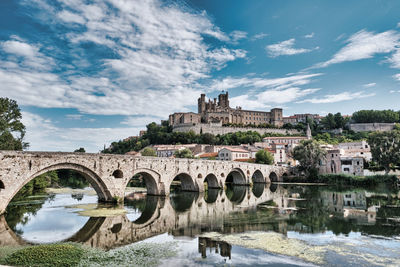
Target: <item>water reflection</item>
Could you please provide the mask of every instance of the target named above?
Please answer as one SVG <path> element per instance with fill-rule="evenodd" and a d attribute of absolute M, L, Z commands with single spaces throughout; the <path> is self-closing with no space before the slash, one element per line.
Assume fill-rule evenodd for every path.
<path fill-rule="evenodd" d="M 0 245 L 14 245 L 37 241 L 31 236 L 37 236 L 49 242 L 64 240 L 84 243 L 90 246 L 109 249 L 146 239 L 152 236 L 167 232 L 175 236 L 196 236 L 206 232 L 237 233 L 252 231 L 275 231 L 286 235 L 291 232 L 313 234 L 331 232 L 335 234 L 349 234 L 354 231 L 365 235 L 396 237 L 400 234 L 400 195 L 396 192 L 373 192 L 362 190 L 339 191 L 334 188 L 311 186 L 290 186 L 274 185 L 271 191 L 270 185 L 257 184 L 252 188 L 241 186 L 227 186 L 225 194 L 220 190 L 210 190 L 203 194 L 185 192 L 173 194 L 166 198 L 150 196 L 125 201 L 125 207 L 128 213 L 124 215 L 104 218 L 88 218 L 66 211 L 61 203 L 71 203 L 57 196 L 51 200 L 47 199 L 41 204 L 31 204 L 36 208 L 41 205 L 39 209 L 33 212 L 25 205 L 11 205 L 5 218 L 0 218 Z M 199 242 L 199 252 L 205 257 L 204 247 L 218 248 L 224 255 L 228 255 L 228 247 L 202 238 Z M 85 203 L 98 200 L 84 197 L 81 201 Z M 65 233 L 61 236 L 53 231 Z"/>

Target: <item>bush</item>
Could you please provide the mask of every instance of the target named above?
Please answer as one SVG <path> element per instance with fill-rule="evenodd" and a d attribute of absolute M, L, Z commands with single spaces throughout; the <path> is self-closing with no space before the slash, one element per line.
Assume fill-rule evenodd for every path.
<path fill-rule="evenodd" d="M 379 184 L 383 184 L 394 185 L 396 184 L 398 178 L 394 175 L 382 175 L 364 176 L 366 177 L 361 176 L 357 176 L 342 174 L 325 174 L 318 176 L 317 182 L 337 185 L 358 186 L 375 186 Z"/>
<path fill-rule="evenodd" d="M 35 246 L 24 248 L 13 253 L 9 255 L 4 259 L 4 263 L 8 265 L 19 266 L 74 266 L 78 265 L 80 261 L 84 254 L 84 250 L 78 245 L 67 243 L 61 244 L 43 245 Z"/>

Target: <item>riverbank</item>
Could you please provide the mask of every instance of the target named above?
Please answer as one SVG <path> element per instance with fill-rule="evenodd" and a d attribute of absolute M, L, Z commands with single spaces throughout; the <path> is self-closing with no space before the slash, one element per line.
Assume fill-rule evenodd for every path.
<path fill-rule="evenodd" d="M 312 184 L 334 185 L 337 186 L 348 186 L 367 187 L 371 187 L 376 186 L 380 184 L 384 184 L 390 187 L 397 188 L 397 184 L 400 179 L 395 175 L 378 175 L 364 176 L 360 176 L 341 174 L 319 174 L 316 178 L 302 177 L 290 177 L 284 178 L 284 183 L 288 183 L 295 184 L 293 183 Z"/>

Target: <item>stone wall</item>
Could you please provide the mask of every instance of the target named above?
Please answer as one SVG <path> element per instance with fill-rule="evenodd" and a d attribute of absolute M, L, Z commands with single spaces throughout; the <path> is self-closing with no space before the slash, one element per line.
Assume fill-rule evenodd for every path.
<path fill-rule="evenodd" d="M 299 135 L 303 134 L 303 133 L 293 129 L 291 130 L 276 128 L 262 128 L 240 127 L 226 127 L 202 123 L 204 124 L 198 124 L 194 125 L 190 124 L 186 124 L 174 126 L 173 131 L 176 132 L 186 132 L 193 131 L 197 134 L 204 133 L 210 133 L 216 135 L 221 134 L 219 135 L 230 133 L 241 132 L 254 131 L 259 133 L 262 135 L 266 133 L 286 134 L 295 135 Z"/>
<path fill-rule="evenodd" d="M 358 132 L 377 131 L 390 131 L 394 129 L 395 123 L 356 123 L 354 124 L 350 124 L 349 126 L 350 130 L 353 130 L 354 132 Z"/>

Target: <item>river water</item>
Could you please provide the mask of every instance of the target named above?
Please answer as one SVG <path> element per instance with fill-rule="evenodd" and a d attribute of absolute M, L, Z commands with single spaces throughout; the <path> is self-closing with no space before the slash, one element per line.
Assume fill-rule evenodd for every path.
<path fill-rule="evenodd" d="M 364 189 L 354 188 L 348 189 L 319 186 L 265 184 L 256 184 L 252 187 L 235 186 L 220 190 L 211 190 L 201 194 L 182 192 L 173 194 L 169 197 L 156 197 L 138 193 L 130 194 L 121 208 L 98 204 L 94 191 L 89 188 L 72 192 L 68 190 L 33 196 L 11 203 L 5 216 L 0 217 L 0 246 L 16 246 L 30 244 L 62 242 L 78 242 L 89 246 L 107 250 L 111 250 L 139 242 L 163 243 L 172 241 L 178 251 L 177 255 L 162 262 L 162 266 L 217 266 L 222 265 L 245 266 L 312 266 L 316 265 L 345 266 L 400 266 L 400 194 L 396 191 L 390 191 L 384 188 Z"/>

